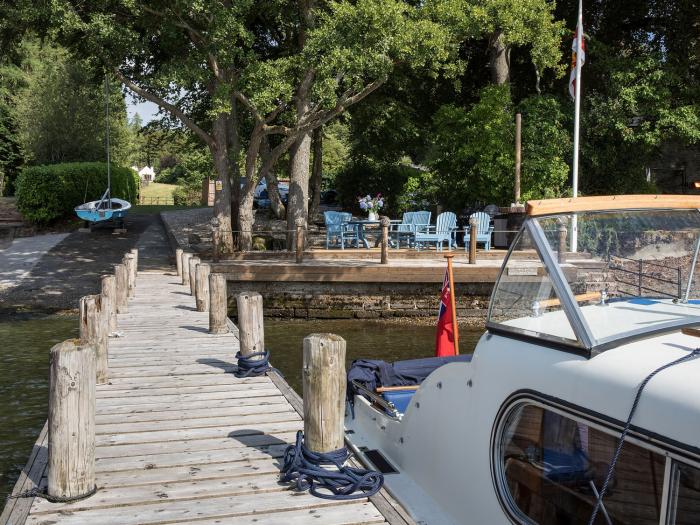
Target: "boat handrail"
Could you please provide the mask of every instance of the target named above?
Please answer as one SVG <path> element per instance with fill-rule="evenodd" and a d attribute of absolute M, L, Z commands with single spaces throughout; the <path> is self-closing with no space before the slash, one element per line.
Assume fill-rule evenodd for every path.
<path fill-rule="evenodd" d="M 527 202 L 526 213 L 530 217 L 581 212 L 627 210 L 652 209 L 700 209 L 700 195 L 622 195 L 600 196 L 569 198 L 534 200 Z"/>

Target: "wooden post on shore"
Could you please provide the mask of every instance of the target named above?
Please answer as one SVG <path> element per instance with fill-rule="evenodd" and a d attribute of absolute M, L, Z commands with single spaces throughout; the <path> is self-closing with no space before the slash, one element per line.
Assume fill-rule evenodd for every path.
<path fill-rule="evenodd" d="M 212 334 L 219 334 L 228 333 L 227 318 L 227 290 L 226 279 L 224 275 L 219 273 L 210 273 L 209 278 L 209 295 L 210 299 L 209 310 L 209 332 Z"/>
<path fill-rule="evenodd" d="M 134 248 L 130 250 L 130 252 L 134 257 L 133 277 L 134 285 L 135 288 L 136 284 L 136 283 L 138 275 L 138 262 L 139 256 L 138 258 L 139 253 L 138 249 Z"/>
<path fill-rule="evenodd" d="M 246 357 L 255 353 L 264 352 L 264 331 L 263 308 L 263 299 L 260 293 L 254 292 L 242 292 L 236 296 L 237 301 L 238 321 L 240 349 L 241 356 Z M 259 356 L 251 359 L 254 360 L 260 360 L 264 356 Z"/>
<path fill-rule="evenodd" d="M 390 219 L 386 216 L 382 216 L 380 220 L 381 228 L 382 232 L 381 241 L 381 264 L 388 264 L 388 255 L 389 239 L 389 235 L 388 231 L 390 223 Z"/>
<path fill-rule="evenodd" d="M 94 348 L 95 354 L 96 380 L 97 384 L 104 384 L 108 382 L 108 367 L 107 326 L 108 320 L 102 310 L 101 295 L 88 295 L 81 297 L 79 304 L 79 335 L 82 342 L 89 345 Z"/>
<path fill-rule="evenodd" d="M 74 498 L 88 495 L 95 490 L 95 353 L 93 347 L 76 340 L 68 340 L 54 346 L 50 352 L 50 373 L 48 423 L 48 495 L 55 498 Z"/>
<path fill-rule="evenodd" d="M 196 267 L 201 261 L 199 257 L 194 256 L 189 259 L 189 280 L 191 296 L 196 297 Z"/>
<path fill-rule="evenodd" d="M 195 275 L 196 285 L 195 289 L 196 295 L 196 307 L 198 312 L 206 312 L 209 306 L 209 277 L 211 269 L 210 265 L 206 263 L 201 263 L 196 266 Z"/>
<path fill-rule="evenodd" d="M 116 298 L 117 298 L 116 305 L 116 309 L 117 313 L 127 313 L 128 309 L 127 293 L 128 283 L 127 270 L 125 264 L 119 264 L 114 266 L 115 270 L 115 276 Z"/>
<path fill-rule="evenodd" d="M 558 235 L 558 262 L 561 264 L 566 262 L 566 252 L 567 248 L 568 232 L 567 227 L 564 221 L 559 220 Z"/>
<path fill-rule="evenodd" d="M 117 315 L 116 305 L 117 301 L 116 292 L 116 279 L 114 275 L 103 275 L 101 278 L 101 300 L 103 313 L 107 318 L 106 322 L 108 335 L 117 332 Z"/>
<path fill-rule="evenodd" d="M 189 286 L 189 261 L 193 254 L 188 252 L 183 252 L 182 257 L 182 261 L 181 265 L 182 269 L 182 284 L 185 286 Z"/>
<path fill-rule="evenodd" d="M 127 271 L 127 297 L 130 298 L 134 297 L 135 289 L 135 259 L 133 254 L 128 253 L 124 255 L 123 261 Z"/>
<path fill-rule="evenodd" d="M 516 113 L 515 120 L 515 173 L 514 196 L 514 202 L 516 205 L 520 203 L 521 191 L 521 119 L 521 113 Z"/>
<path fill-rule="evenodd" d="M 296 230 L 295 242 L 296 250 L 296 263 L 299 264 L 303 262 L 303 255 L 306 241 L 305 238 L 306 220 L 303 218 L 298 218 L 295 220 Z"/>
<path fill-rule="evenodd" d="M 303 392 L 304 414 L 304 437 L 306 446 L 310 451 L 326 453 L 344 447 L 344 414 L 346 397 L 346 372 L 345 368 L 346 346 L 345 340 L 337 335 L 326 333 L 322 334 L 311 334 L 303 340 Z"/>
<path fill-rule="evenodd" d="M 469 264 L 476 264 L 477 244 L 478 223 L 476 217 L 470 217 L 469 222 L 470 229 L 469 234 Z"/>
<path fill-rule="evenodd" d="M 182 275 L 182 255 L 183 251 L 180 247 L 176 249 L 175 257 L 176 261 L 177 275 L 181 277 Z"/>
<path fill-rule="evenodd" d="M 219 228 L 220 224 L 219 220 L 215 217 L 210 221 L 210 225 L 212 232 L 212 252 L 213 250 L 212 258 L 214 262 L 218 262 L 220 254 L 220 232 Z"/>

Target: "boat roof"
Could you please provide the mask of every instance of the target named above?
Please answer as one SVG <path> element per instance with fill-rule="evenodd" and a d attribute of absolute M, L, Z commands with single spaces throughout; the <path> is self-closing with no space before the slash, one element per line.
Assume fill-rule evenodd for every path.
<path fill-rule="evenodd" d="M 655 195 L 643 194 L 641 195 L 619 195 L 533 200 L 527 202 L 526 211 L 527 215 L 532 217 L 578 212 L 653 209 L 700 209 L 700 195 Z"/>

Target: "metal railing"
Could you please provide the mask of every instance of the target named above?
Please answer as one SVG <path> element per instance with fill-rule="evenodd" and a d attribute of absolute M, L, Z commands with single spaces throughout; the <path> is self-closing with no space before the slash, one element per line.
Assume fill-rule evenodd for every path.
<path fill-rule="evenodd" d="M 638 260 L 626 257 L 618 256 L 613 256 L 617 259 L 633 263 L 634 269 L 630 269 L 622 264 L 615 264 L 610 255 L 608 258 L 608 268 L 616 272 L 621 272 L 625 277 L 629 276 L 630 280 L 625 280 L 614 274 L 613 275 L 617 283 L 631 288 L 636 289 L 636 293 L 628 294 L 638 297 L 642 297 L 643 292 L 649 292 L 654 293 L 672 298 L 682 299 L 682 271 L 681 267 L 675 267 L 649 261 Z M 651 287 L 645 279 L 660 283 L 671 285 L 676 289 L 676 293 L 671 293 Z M 659 276 L 659 272 L 650 273 L 649 270 L 645 271 L 645 266 L 661 268 L 675 275 L 671 279 L 668 275 Z"/>

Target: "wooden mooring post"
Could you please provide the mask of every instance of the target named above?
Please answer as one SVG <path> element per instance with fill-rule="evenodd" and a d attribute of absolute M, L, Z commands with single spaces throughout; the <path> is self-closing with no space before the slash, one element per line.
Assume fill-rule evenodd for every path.
<path fill-rule="evenodd" d="M 257 353 L 264 352 L 264 330 L 263 307 L 263 299 L 260 293 L 254 292 L 241 292 L 236 297 L 237 301 L 238 321 L 240 348 L 240 352 L 241 356 L 246 357 L 252 354 Z M 261 360 L 264 356 L 251 357 L 252 361 Z"/>
<path fill-rule="evenodd" d="M 95 352 L 92 346 L 76 340 L 68 340 L 54 346 L 50 352 L 50 373 L 48 423 L 48 495 L 54 498 L 76 498 L 89 495 L 95 490 Z"/>
<path fill-rule="evenodd" d="M 346 372 L 345 368 L 346 342 L 342 337 L 327 333 L 308 335 L 303 342 L 303 382 L 304 428 L 305 445 L 310 451 L 326 453 L 344 447 L 344 418 L 346 387 Z"/>
<path fill-rule="evenodd" d="M 306 220 L 303 218 L 298 218 L 295 220 L 296 232 L 295 240 L 296 254 L 296 263 L 299 264 L 303 262 L 304 250 L 306 242 Z"/>
<path fill-rule="evenodd" d="M 196 291 L 196 307 L 198 312 L 206 312 L 209 306 L 209 276 L 211 272 L 211 268 L 209 264 L 205 263 L 201 263 L 197 265 L 195 272 L 196 274 L 195 278 L 196 282 L 195 293 Z"/>
<path fill-rule="evenodd" d="M 388 264 L 389 231 L 390 220 L 387 216 L 382 216 L 380 220 L 382 234 L 381 239 L 381 264 Z"/>
<path fill-rule="evenodd" d="M 134 248 L 130 250 L 130 254 L 133 255 L 133 276 L 134 294 L 137 285 L 138 269 L 138 262 L 139 258 L 138 256 L 139 254 L 138 249 Z"/>
<path fill-rule="evenodd" d="M 117 314 L 116 305 L 117 301 L 116 292 L 116 277 L 113 275 L 103 275 L 101 278 L 101 297 L 102 309 L 107 318 L 106 322 L 108 335 L 113 334 L 117 331 Z"/>
<path fill-rule="evenodd" d="M 221 334 L 228 333 L 227 318 L 227 290 L 226 279 L 224 275 L 219 273 L 210 273 L 209 278 L 209 295 L 210 299 L 209 310 L 209 332 L 212 334 Z"/>
<path fill-rule="evenodd" d="M 199 257 L 194 256 L 189 259 L 189 283 L 191 296 L 196 297 L 196 267 L 201 261 Z"/>
<path fill-rule="evenodd" d="M 181 248 L 177 248 L 175 257 L 176 261 L 177 275 L 181 277 L 182 275 L 182 255 L 183 251 Z"/>
<path fill-rule="evenodd" d="M 470 228 L 469 233 L 469 264 L 476 264 L 477 248 L 477 243 L 478 223 L 476 217 L 471 217 L 469 220 L 469 224 Z"/>
<path fill-rule="evenodd" d="M 124 255 L 123 262 L 126 268 L 127 272 L 127 298 L 133 298 L 135 293 L 135 259 L 133 254 L 128 253 Z"/>
<path fill-rule="evenodd" d="M 558 262 L 561 264 L 566 262 L 566 255 L 568 236 L 568 230 L 565 222 L 560 219 L 558 229 Z"/>
<path fill-rule="evenodd" d="M 116 312 L 122 314 L 127 313 L 128 309 L 128 299 L 127 301 L 128 286 L 127 267 L 123 264 L 118 264 L 114 266 L 115 270 L 115 276 L 116 298 L 117 298 L 116 305 Z"/>
<path fill-rule="evenodd" d="M 183 252 L 181 265 L 182 271 L 182 284 L 185 286 L 189 286 L 190 283 L 189 278 L 189 261 L 193 256 L 193 254 L 188 252 Z"/>
<path fill-rule="evenodd" d="M 95 356 L 96 380 L 97 384 L 104 384 L 108 382 L 108 319 L 102 310 L 101 295 L 88 295 L 81 298 L 79 302 L 79 335 L 82 342 L 94 348 Z"/>

